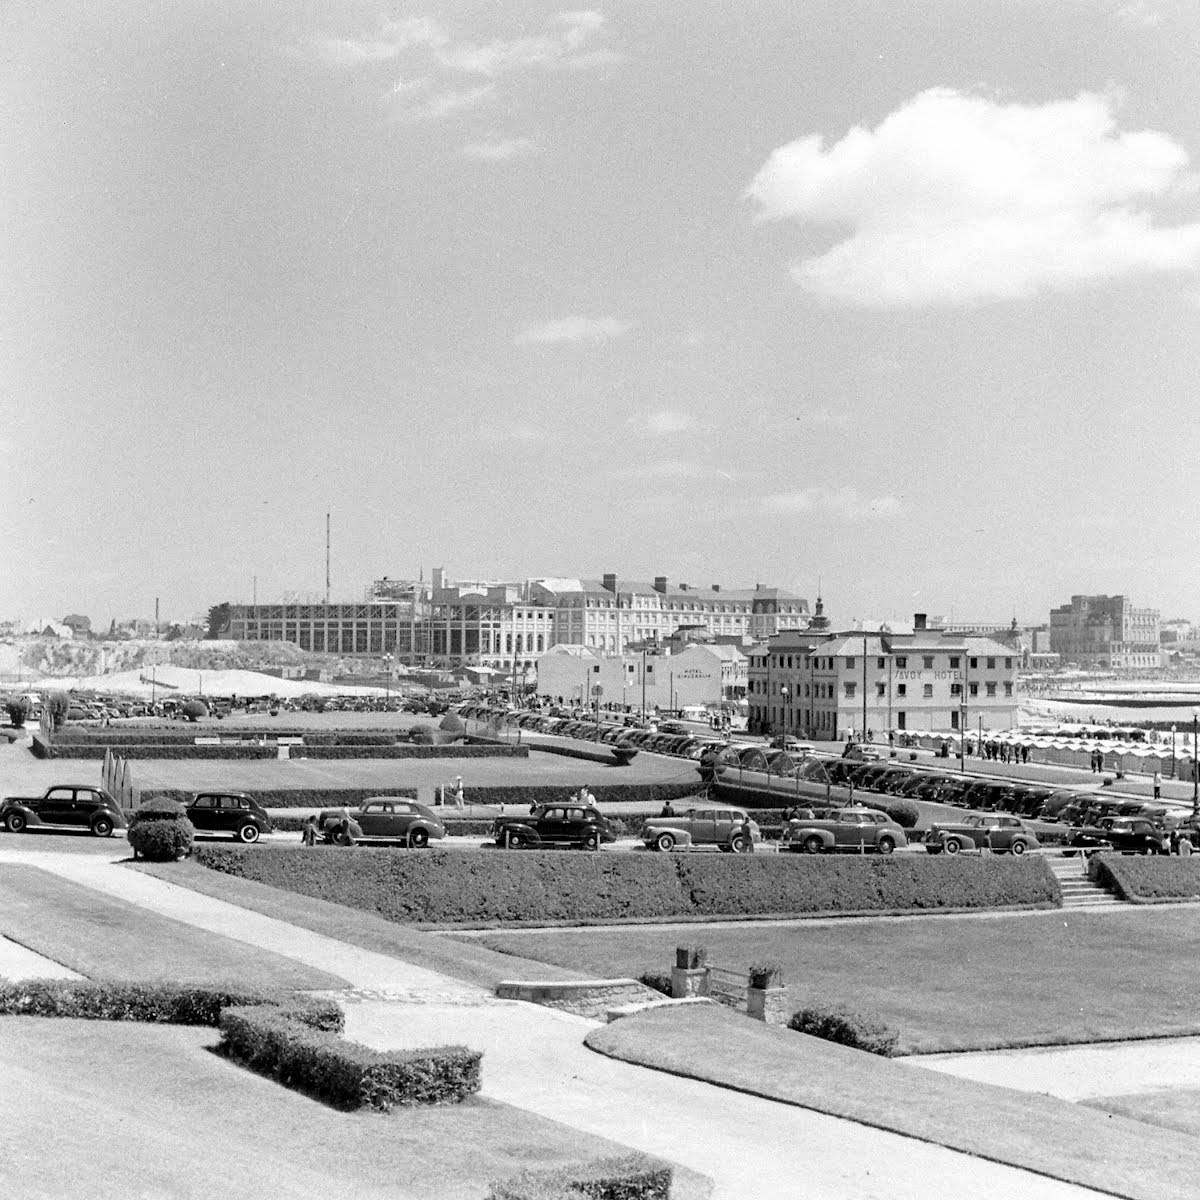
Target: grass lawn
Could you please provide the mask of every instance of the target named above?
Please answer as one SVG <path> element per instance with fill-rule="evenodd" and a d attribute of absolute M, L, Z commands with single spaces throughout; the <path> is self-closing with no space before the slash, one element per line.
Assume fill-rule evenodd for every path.
<path fill-rule="evenodd" d="M 653 1010 L 603 1026 L 586 1036 L 588 1046 L 609 1056 L 835 1115 L 1135 1200 L 1189 1200 L 1196 1195 L 1195 1179 L 1200 1173 L 1200 1152 L 1172 1132 L 1043 1095 L 1034 1095 L 923 1070 L 918 1066 L 851 1050 L 783 1029 L 753 1022 L 716 1005 Z"/>
<path fill-rule="evenodd" d="M 347 986 L 344 980 L 273 953 L 178 922 L 27 865 L 5 865 L 0 874 L 0 934 L 89 978 L 138 982 L 161 980 L 187 984 L 236 984 L 283 990 L 332 990 Z"/>
<path fill-rule="evenodd" d="M 899 1035 L 901 1053 L 968 1050 L 1200 1033 L 1200 1013 L 1194 1001 L 1200 989 L 1200 928 L 1195 907 L 1158 907 L 1094 913 L 1069 911 L 987 916 L 827 921 L 709 927 L 603 929 L 491 933 L 481 939 L 487 947 L 575 969 L 589 976 L 632 976 L 670 971 L 676 945 L 706 945 L 710 962 L 742 971 L 755 961 L 781 962 L 792 1010 L 810 1003 L 843 1004 L 881 1019 Z"/>
<path fill-rule="evenodd" d="M 1123 1116 L 1183 1133 L 1194 1139 L 1200 1136 L 1200 1091 L 1172 1089 L 1141 1094 L 1113 1096 L 1086 1100 L 1081 1103 L 1104 1112 Z"/>
<path fill-rule="evenodd" d="M 5 1153 L 0 1158 L 0 1194 L 27 1200 L 59 1200 L 63 1197 L 124 1200 L 131 1196 L 235 1200 L 306 1200 L 354 1196 L 358 1200 L 453 1200 L 482 1197 L 487 1181 L 512 1175 L 529 1166 L 554 1166 L 622 1152 L 622 1148 L 524 1112 L 478 1098 L 457 1106 L 397 1110 L 389 1114 L 339 1112 L 210 1053 L 218 1038 L 214 1030 L 74 1020 L 0 1017 L 0 1124 L 5 1130 Z"/>

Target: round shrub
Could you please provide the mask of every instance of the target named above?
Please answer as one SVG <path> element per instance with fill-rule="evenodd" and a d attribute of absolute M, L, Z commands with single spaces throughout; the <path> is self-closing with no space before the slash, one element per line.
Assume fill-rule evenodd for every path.
<path fill-rule="evenodd" d="M 876 806 L 903 828 L 907 830 L 915 827 L 919 818 L 919 810 L 915 803 L 905 799 L 889 799 Z"/>
<path fill-rule="evenodd" d="M 151 861 L 174 861 L 190 852 L 194 841 L 194 829 L 181 804 L 165 798 L 157 798 L 144 803 L 130 818 L 127 837 L 135 856 Z"/>
<path fill-rule="evenodd" d="M 788 1022 L 788 1028 L 837 1043 L 889 1058 L 895 1054 L 898 1036 L 885 1025 L 871 1018 L 841 1007 L 826 1008 L 817 1006 L 798 1010 Z"/>
<path fill-rule="evenodd" d="M 409 738 L 412 743 L 422 745 L 431 745 L 435 744 L 437 740 L 435 731 L 431 726 L 424 724 L 417 724 L 412 726 L 409 732 Z"/>
<path fill-rule="evenodd" d="M 22 728 L 27 718 L 29 710 L 28 702 L 22 698 L 16 698 L 7 700 L 5 707 L 11 723 L 14 728 Z"/>
<path fill-rule="evenodd" d="M 192 699 L 185 702 L 181 708 L 181 712 L 184 717 L 190 721 L 194 722 L 202 718 L 209 716 L 209 711 L 208 707 L 204 701 L 199 699 Z"/>
<path fill-rule="evenodd" d="M 451 713 L 447 713 L 443 718 L 439 725 L 440 730 L 446 733 L 458 735 L 465 735 L 467 731 L 464 722 L 455 714 Z"/>

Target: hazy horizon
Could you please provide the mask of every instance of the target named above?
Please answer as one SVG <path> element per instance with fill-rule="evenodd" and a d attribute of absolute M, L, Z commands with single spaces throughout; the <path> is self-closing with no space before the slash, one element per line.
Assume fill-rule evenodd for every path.
<path fill-rule="evenodd" d="M 1168 617 L 1200 614 L 1186 563 L 1200 556 L 1188 482 L 1200 445 L 1192 392 L 1200 363 L 1200 116 L 1192 88 L 1200 6 L 1175 0 L 849 0 L 842 3 L 608 3 L 588 11 L 529 0 L 404 4 L 359 0 L 214 5 L 100 0 L 92 6 L 12 2 L 0 14 L 8 68 L 0 80 L 4 231 L 0 238 L 3 530 L 0 617 L 115 617 L 200 614 L 217 602 L 324 593 L 326 511 L 333 512 L 332 596 L 357 598 L 373 579 L 444 567 L 450 579 L 580 575 L 784 587 L 814 601 L 818 579 L 834 621 L 908 614 L 1041 620 L 1076 593 L 1123 593 Z"/>

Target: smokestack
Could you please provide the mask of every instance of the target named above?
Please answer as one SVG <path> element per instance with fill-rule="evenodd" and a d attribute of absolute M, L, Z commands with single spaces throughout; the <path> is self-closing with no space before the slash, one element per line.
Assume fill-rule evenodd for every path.
<path fill-rule="evenodd" d="M 605 573 L 602 578 L 602 585 L 604 589 L 615 594 L 617 587 L 617 575 L 614 573 Z"/>
<path fill-rule="evenodd" d="M 711 586 L 711 590 L 715 593 L 720 593 L 720 585 L 714 582 Z"/>
<path fill-rule="evenodd" d="M 654 580 L 654 590 L 660 593 L 665 593 L 667 590 L 668 580 L 666 576 L 656 576 Z"/>
<path fill-rule="evenodd" d="M 325 592 L 325 603 L 327 609 L 330 602 L 331 575 L 330 570 L 331 546 L 331 514 L 327 510 L 326 519 L 326 569 Z"/>
<path fill-rule="evenodd" d="M 927 628 L 927 614 L 923 613 L 914 613 L 913 623 L 915 631 L 925 631 Z"/>

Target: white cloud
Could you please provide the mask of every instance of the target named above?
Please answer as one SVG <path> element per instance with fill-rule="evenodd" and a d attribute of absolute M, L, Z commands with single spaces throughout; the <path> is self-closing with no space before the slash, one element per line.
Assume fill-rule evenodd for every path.
<path fill-rule="evenodd" d="M 529 327 L 519 333 L 514 340 L 517 345 L 564 343 L 599 343 L 625 334 L 633 327 L 631 322 L 610 317 L 594 318 L 579 316 L 570 316 Z"/>
<path fill-rule="evenodd" d="M 692 427 L 694 421 L 691 415 L 683 412 L 666 409 L 661 409 L 649 413 L 642 417 L 632 417 L 627 423 L 653 435 L 669 435 L 683 432 Z"/>
<path fill-rule="evenodd" d="M 793 514 L 805 513 L 854 520 L 897 516 L 902 510 L 902 504 L 899 498 L 891 494 L 872 497 L 863 496 L 853 487 L 834 489 L 817 486 L 798 491 L 767 496 L 762 499 L 762 506 L 771 511 Z"/>
<path fill-rule="evenodd" d="M 533 155 L 541 152 L 541 147 L 534 139 L 527 137 L 504 138 L 493 136 L 481 141 L 469 142 L 462 147 L 462 154 L 467 157 L 489 162 L 505 161 L 512 158 Z"/>
<path fill-rule="evenodd" d="M 1043 105 L 1006 105 L 945 89 L 931 89 L 909 100 L 872 130 L 856 127 L 827 149 L 820 134 L 809 136 L 776 149 L 746 190 L 762 221 L 784 219 L 847 226 L 851 232 L 826 252 L 794 263 L 791 271 L 799 286 L 817 295 L 864 306 L 925 305 L 1023 297 L 1042 289 L 1065 289 L 1138 272 L 1191 270 L 1200 264 L 1200 222 L 1157 227 L 1144 205 L 1151 200 L 1178 200 L 1193 189 L 1186 150 L 1167 135 L 1153 131 L 1119 132 L 1110 96 L 1088 94 Z"/>

